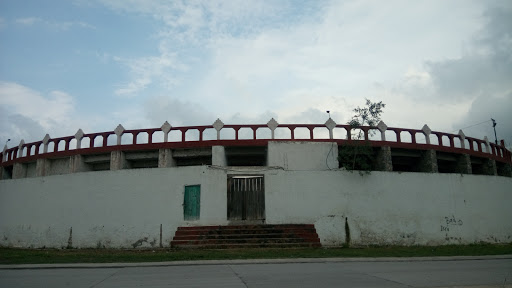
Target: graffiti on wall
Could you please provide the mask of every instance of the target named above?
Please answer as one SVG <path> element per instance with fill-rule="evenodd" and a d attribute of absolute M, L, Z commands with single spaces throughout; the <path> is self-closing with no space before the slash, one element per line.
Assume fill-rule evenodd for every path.
<path fill-rule="evenodd" d="M 463 226 L 463 222 L 459 217 L 459 219 L 452 215 L 450 216 L 445 216 L 444 219 L 443 223 L 441 226 L 441 231 L 444 232 L 448 232 L 450 231 L 450 227 L 457 226 Z"/>

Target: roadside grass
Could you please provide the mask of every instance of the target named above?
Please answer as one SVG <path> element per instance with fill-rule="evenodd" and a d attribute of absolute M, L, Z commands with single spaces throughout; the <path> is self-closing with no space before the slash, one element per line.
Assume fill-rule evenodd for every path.
<path fill-rule="evenodd" d="M 179 261 L 188 260 L 215 260 L 238 259 L 267 259 L 290 258 L 322 258 L 345 257 L 419 257 L 442 256 L 465 256 L 498 255 L 512 254 L 512 243 L 506 244 L 483 244 L 461 245 L 429 246 L 375 246 L 356 248 L 302 248 L 298 249 L 288 248 L 284 249 L 274 248 L 258 248 L 214 250 L 148 249 L 135 250 L 113 249 L 34 249 L 0 248 L 0 264 L 86 263 L 118 263 L 141 262 Z"/>

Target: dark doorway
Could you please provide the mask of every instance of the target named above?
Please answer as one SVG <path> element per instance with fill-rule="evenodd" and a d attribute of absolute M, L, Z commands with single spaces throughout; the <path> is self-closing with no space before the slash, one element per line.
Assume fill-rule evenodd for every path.
<path fill-rule="evenodd" d="M 227 214 L 228 220 L 234 221 L 239 220 L 245 221 L 246 220 L 265 221 L 265 203 L 264 180 L 263 175 L 238 175 L 236 176 L 228 176 L 227 185 L 228 189 L 227 194 L 227 205 L 228 209 Z"/>

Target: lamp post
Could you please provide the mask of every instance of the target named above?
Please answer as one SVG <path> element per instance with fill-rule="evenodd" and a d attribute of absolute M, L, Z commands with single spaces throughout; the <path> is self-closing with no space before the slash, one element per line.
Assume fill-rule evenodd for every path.
<path fill-rule="evenodd" d="M 493 126 L 495 137 L 495 144 L 498 145 L 496 133 L 496 129 L 495 128 L 497 124 L 495 120 L 491 118 L 492 122 L 493 122 Z"/>

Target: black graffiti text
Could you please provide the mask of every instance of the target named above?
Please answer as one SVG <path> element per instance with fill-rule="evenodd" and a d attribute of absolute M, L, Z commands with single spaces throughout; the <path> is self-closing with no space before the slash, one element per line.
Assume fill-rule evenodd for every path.
<path fill-rule="evenodd" d="M 455 218 L 455 217 L 453 214 L 452 216 L 448 216 L 444 217 L 445 219 L 446 225 L 461 226 L 463 225 L 463 221 L 460 219 Z"/>

